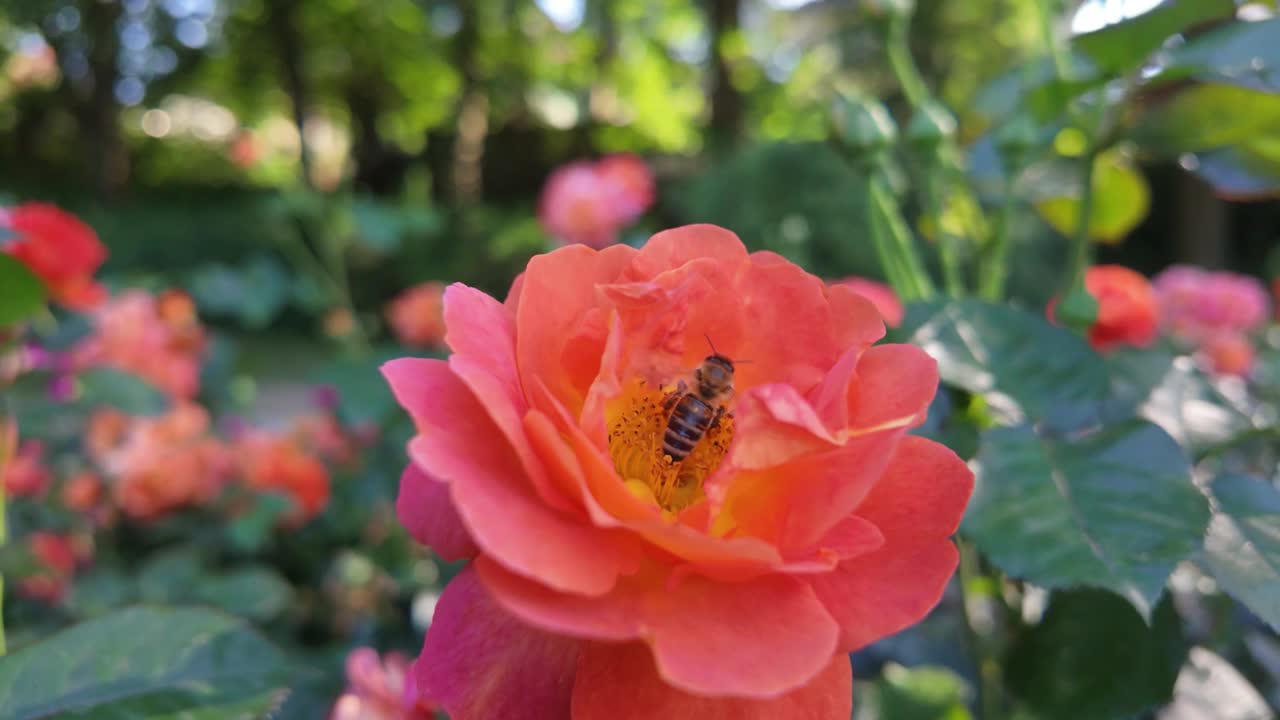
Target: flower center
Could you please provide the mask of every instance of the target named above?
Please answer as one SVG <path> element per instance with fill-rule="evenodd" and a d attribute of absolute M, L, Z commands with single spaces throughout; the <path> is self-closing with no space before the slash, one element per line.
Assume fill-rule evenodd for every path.
<path fill-rule="evenodd" d="M 607 411 L 610 455 L 618 472 L 628 489 L 641 498 L 654 502 L 665 511 L 676 513 L 704 498 L 703 483 L 725 456 L 733 436 L 733 419 L 726 413 L 701 433 L 687 428 L 701 423 L 686 423 L 679 430 L 682 440 L 693 443 L 685 458 L 674 458 L 663 444 L 679 397 L 675 386 L 653 388 L 638 380 L 629 384 L 623 392 L 609 404 Z"/>

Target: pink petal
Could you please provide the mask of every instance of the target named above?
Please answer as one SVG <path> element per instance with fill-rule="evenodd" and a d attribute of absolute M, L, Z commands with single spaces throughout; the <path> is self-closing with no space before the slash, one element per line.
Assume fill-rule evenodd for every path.
<path fill-rule="evenodd" d="M 837 656 L 808 684 L 778 697 L 769 699 L 750 699 L 693 695 L 667 685 L 655 667 L 651 654 L 643 644 L 631 643 L 622 645 L 584 644 L 578 659 L 578 670 L 572 694 L 572 720 L 777 720 L 847 720 L 852 712 L 852 676 L 847 656 Z"/>
<path fill-rule="evenodd" d="M 519 459 L 475 397 L 443 361 L 398 361 L 383 366 L 400 401 L 415 404 L 420 434 L 409 443 L 409 456 L 428 475 L 450 485 L 450 493 L 459 516 L 480 549 L 512 570 L 562 590 L 591 594 L 607 593 L 620 573 L 633 572 L 639 561 L 639 547 L 635 539 L 614 531 L 598 530 L 580 520 L 560 514 L 548 507 L 531 487 Z"/>
<path fill-rule="evenodd" d="M 479 551 L 459 518 L 448 491 L 448 486 L 429 477 L 412 462 L 406 468 L 402 476 L 396 504 L 397 514 L 411 536 L 447 561 L 467 559 L 475 556 Z"/>
<path fill-rule="evenodd" d="M 736 234 L 724 228 L 708 224 L 695 224 L 675 228 L 660 232 L 650 237 L 638 254 L 628 275 L 628 279 L 650 279 L 661 273 L 678 267 L 690 261 L 701 258 L 712 258 L 720 264 L 731 265 L 745 261 L 748 257 L 746 249 Z"/>
<path fill-rule="evenodd" d="M 948 447 L 928 439 L 909 435 L 902 439 L 885 474 L 855 511 L 857 515 L 874 523 L 891 544 L 912 539 L 932 539 L 949 537 L 958 529 L 973 488 L 974 476 L 966 463 Z"/>
<path fill-rule="evenodd" d="M 516 620 L 493 602 L 470 567 L 450 581 L 439 601 L 420 656 L 412 668 L 415 690 L 425 699 L 443 707 L 454 720 L 555 720 L 568 717 L 580 642 L 534 629 Z"/>
<path fill-rule="evenodd" d="M 771 699 L 806 684 L 826 667 L 835 651 L 837 627 L 808 586 L 787 576 L 771 575 L 735 583 L 722 583 L 689 574 L 669 582 L 659 570 L 622 580 L 610 594 L 591 598 L 557 593 L 524 580 L 481 558 L 477 565 L 478 574 L 500 604 L 524 621 L 550 631 L 578 637 L 608 640 L 644 639 L 653 649 L 659 673 L 669 684 L 692 693 Z"/>
<path fill-rule="evenodd" d="M 516 367 L 514 313 L 489 295 L 459 283 L 454 283 L 445 290 L 443 301 L 445 322 L 447 327 L 446 341 L 456 356 L 465 357 L 495 379 L 508 397 L 508 403 L 518 411 L 523 411 L 527 406 L 523 399 Z"/>

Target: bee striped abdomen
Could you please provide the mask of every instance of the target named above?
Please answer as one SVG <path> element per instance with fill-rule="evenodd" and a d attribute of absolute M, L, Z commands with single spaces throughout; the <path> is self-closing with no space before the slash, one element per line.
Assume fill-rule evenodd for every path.
<path fill-rule="evenodd" d="M 685 459 L 706 433 L 710 426 L 714 416 L 714 409 L 695 394 L 686 394 L 679 399 L 670 415 L 663 438 L 663 453 L 671 457 L 673 462 L 679 462 Z"/>

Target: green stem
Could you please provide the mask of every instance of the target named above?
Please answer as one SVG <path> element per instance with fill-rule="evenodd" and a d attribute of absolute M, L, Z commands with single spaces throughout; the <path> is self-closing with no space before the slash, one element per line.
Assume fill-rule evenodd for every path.
<path fill-rule="evenodd" d="M 890 65 L 910 104 L 914 107 L 918 107 L 929 99 L 928 87 L 915 64 L 910 52 L 909 33 L 910 17 L 904 13 L 898 13 L 889 18 L 886 52 Z"/>
<path fill-rule="evenodd" d="M 948 295 L 952 297 L 961 297 L 964 293 L 964 287 L 956 245 L 956 239 L 946 232 L 943 227 L 943 210 L 939 187 L 939 178 L 933 173 L 941 170 L 935 166 L 926 178 L 924 195 L 926 208 L 934 228 L 943 275 L 944 286 Z"/>
<path fill-rule="evenodd" d="M 1093 177 L 1097 150 L 1091 149 L 1080 157 L 1080 201 L 1078 207 L 1077 222 L 1071 242 L 1071 250 L 1066 285 L 1064 295 L 1083 285 L 1084 274 L 1090 263 L 1092 255 L 1092 244 L 1089 230 L 1093 203 Z"/>
<path fill-rule="evenodd" d="M 889 239 L 887 231 L 877 212 L 871 211 L 869 218 L 869 227 L 872 243 L 884 272 L 889 283 L 899 295 L 904 297 L 914 293 L 914 285 L 909 272 L 903 265 L 898 254 L 893 248 Z"/>
<path fill-rule="evenodd" d="M 929 299 L 935 294 L 934 286 L 916 250 L 913 235 L 902 216 L 896 201 L 883 177 L 873 176 L 869 182 L 872 204 L 871 208 L 873 219 L 878 217 L 887 236 L 903 267 L 908 274 L 911 292 L 904 300 Z"/>
<path fill-rule="evenodd" d="M 6 455 L 11 449 L 6 446 L 4 435 L 10 432 L 16 433 L 16 427 L 10 431 L 7 426 L 10 421 L 10 416 L 16 418 L 16 414 L 7 413 L 9 403 L 7 399 L 0 403 L 0 475 L 3 475 L 3 470 L 13 458 Z M 8 543 L 7 524 L 7 499 L 4 484 L 0 482 L 0 549 Z M 0 575 L 0 656 L 6 655 L 7 649 L 3 620 L 4 588 L 4 578 Z M 16 452 L 16 447 L 11 450 Z"/>
<path fill-rule="evenodd" d="M 1039 28 L 1046 48 L 1048 48 L 1055 72 L 1055 76 L 1059 79 L 1065 79 L 1070 76 L 1071 70 L 1069 53 L 1058 34 L 1054 31 L 1053 22 L 1056 15 L 1056 9 L 1054 0 L 1041 0 L 1037 3 Z"/>
<path fill-rule="evenodd" d="M 999 659 L 990 641 L 979 634 L 970 615 L 969 606 L 986 598 L 974 598 L 974 589 L 983 575 L 979 553 L 973 545 L 962 539 L 956 539 L 960 555 L 959 572 L 964 606 L 962 616 L 964 620 L 965 633 L 979 673 L 979 682 L 977 702 L 980 720 L 999 720 L 1003 711 L 1003 681 Z"/>
<path fill-rule="evenodd" d="M 1011 168 L 1006 170 L 1001 196 L 1001 205 L 996 218 L 992 245 L 983 268 L 983 277 L 981 282 L 980 293 L 984 299 L 994 302 L 1003 299 L 1008 275 L 1009 254 L 1011 249 L 1010 232 L 1014 194 L 1014 183 L 1015 171 Z"/>

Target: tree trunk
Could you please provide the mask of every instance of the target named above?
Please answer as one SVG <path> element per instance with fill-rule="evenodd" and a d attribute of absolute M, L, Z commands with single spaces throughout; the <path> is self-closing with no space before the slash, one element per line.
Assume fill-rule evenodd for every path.
<path fill-rule="evenodd" d="M 119 126 L 119 104 L 114 93 L 117 76 L 116 65 L 120 47 L 117 25 L 121 15 L 119 3 L 94 2 L 83 3 L 85 28 L 90 35 L 92 46 L 89 54 L 90 76 L 88 95 L 78 114 L 89 151 L 85 156 L 93 164 L 86 176 L 93 178 L 96 190 L 102 197 L 117 196 L 127 184 L 130 168 L 130 157 Z"/>
<path fill-rule="evenodd" d="M 295 25 L 294 14 L 297 0 L 273 0 L 267 4 L 269 11 L 269 22 L 277 51 L 284 88 L 290 99 L 293 118 L 299 138 L 299 160 L 303 184 L 309 188 L 313 187 L 312 162 L 305 135 L 306 116 L 310 100 L 303 70 L 303 58 L 299 34 Z"/>
<path fill-rule="evenodd" d="M 1224 268 L 1228 260 L 1228 219 L 1225 203 L 1215 195 L 1207 183 L 1192 173 L 1179 170 L 1175 182 L 1175 200 L 1172 210 L 1174 218 L 1174 244 L 1177 261 L 1212 268 Z"/>
<path fill-rule="evenodd" d="M 722 142 L 731 143 L 739 137 L 742 131 L 744 115 L 743 96 L 732 84 L 729 66 L 722 49 L 723 40 L 728 35 L 738 31 L 741 6 L 741 0 L 706 0 L 708 4 L 708 23 L 711 41 L 712 76 L 710 129 L 714 137 Z"/>

